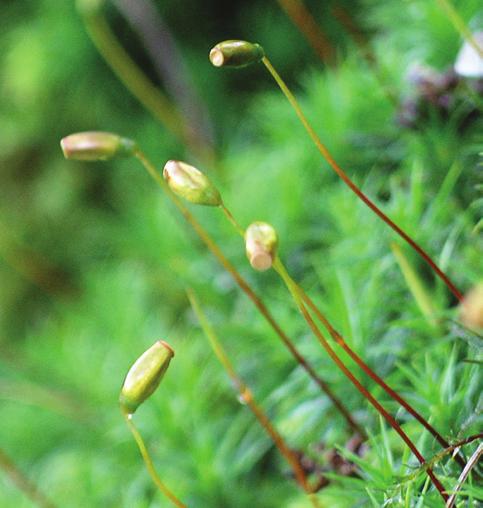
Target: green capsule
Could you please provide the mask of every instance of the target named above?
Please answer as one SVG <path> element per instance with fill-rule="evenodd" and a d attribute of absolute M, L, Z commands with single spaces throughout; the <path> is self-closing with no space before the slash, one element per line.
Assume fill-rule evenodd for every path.
<path fill-rule="evenodd" d="M 219 192 L 206 175 L 194 167 L 183 162 L 171 160 L 164 165 L 163 176 L 172 192 L 195 204 L 211 206 L 219 206 L 223 203 Z"/>
<path fill-rule="evenodd" d="M 278 241 L 277 235 L 275 230 L 270 224 L 263 222 L 254 222 L 246 229 L 245 236 L 245 244 L 247 256 L 251 265 L 255 270 L 264 271 L 270 268 L 275 260 Z"/>
<path fill-rule="evenodd" d="M 157 388 L 165 373 L 174 354 L 173 350 L 165 341 L 158 341 L 141 355 L 131 367 L 124 381 L 120 395 L 119 400 L 122 410 L 129 414 L 133 414 L 136 410 Z"/>
<path fill-rule="evenodd" d="M 235 67 L 244 67 L 261 61 L 264 56 L 264 49 L 258 44 L 240 40 L 228 40 L 218 43 L 210 52 L 209 57 L 212 64 L 216 67 L 228 66 Z"/>
<path fill-rule="evenodd" d="M 136 148 L 136 143 L 131 140 L 112 133 L 91 131 L 72 134 L 62 139 L 60 143 L 63 152 L 66 159 L 89 161 L 102 161 L 112 159 L 118 157 L 128 157 L 134 155 Z"/>

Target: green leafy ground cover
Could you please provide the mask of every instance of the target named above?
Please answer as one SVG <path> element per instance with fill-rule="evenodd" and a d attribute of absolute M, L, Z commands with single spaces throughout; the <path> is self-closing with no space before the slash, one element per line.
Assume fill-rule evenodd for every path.
<path fill-rule="evenodd" d="M 242 242 L 215 209 L 191 208 L 316 368 L 353 412 L 370 436 L 362 458 L 343 450 L 350 437 L 343 420 L 282 346 L 261 317 L 139 166 L 131 160 L 90 164 L 64 161 L 57 143 L 70 132 L 92 129 L 113 131 L 137 139 L 160 169 L 169 158 L 195 159 L 136 103 L 96 53 L 71 2 L 11 2 L 2 13 L 7 29 L 0 38 L 1 107 L 0 331 L 0 446 L 59 507 L 145 507 L 168 506 L 152 484 L 121 417 L 117 401 L 121 382 L 131 363 L 158 338 L 167 339 L 177 352 L 160 389 L 136 414 L 136 422 L 149 445 L 161 476 L 190 507 L 309 507 L 273 445 L 233 389 L 209 347 L 187 302 L 185 288 L 194 288 L 237 368 L 286 440 L 318 462 L 332 482 L 317 495 L 323 507 L 379 506 L 438 507 L 443 502 L 403 443 L 330 362 L 299 315 L 288 293 L 273 272 L 255 274 L 247 263 Z M 169 23 L 214 122 L 221 170 L 203 167 L 220 189 L 226 203 L 245 227 L 253 220 L 270 221 L 279 233 L 281 258 L 355 350 L 451 442 L 481 431 L 481 365 L 465 361 L 480 359 L 479 340 L 458 325 L 456 303 L 445 288 L 403 244 L 399 244 L 428 292 L 438 325 L 425 317 L 405 282 L 389 244 L 398 239 L 330 172 L 261 66 L 233 72 L 211 68 L 206 54 L 217 40 L 241 35 L 261 42 L 294 89 L 305 111 L 337 160 L 377 203 L 429 251 L 460 289 L 468 290 L 481 278 L 480 187 L 481 116 L 464 82 L 451 92 L 454 102 L 446 114 L 429 105 L 410 129 L 397 121 L 404 99 L 415 99 L 419 88 L 407 78 L 409 67 L 420 62 L 442 73 L 452 65 L 463 41 L 434 1 L 387 2 L 359 1 L 353 15 L 371 34 L 371 45 L 401 105 L 395 109 L 347 34 L 315 3 L 307 3 L 337 46 L 340 60 L 336 69 L 324 68 L 276 3 L 233 4 L 231 18 L 217 24 L 216 5 L 191 5 L 191 14 L 169 2 L 159 6 Z M 433 457 L 442 447 L 354 366 L 365 386 L 395 415 L 426 457 Z M 0 474 L 0 506 L 32 506 L 5 474 Z M 332 467 L 328 452 L 334 448 L 357 465 L 355 476 L 343 476 Z M 434 469 L 450 491 L 461 470 L 445 456 Z M 476 506 L 482 489 L 470 477 L 457 506 Z M 467 23 L 477 19 L 479 1 L 453 2 Z M 134 55 L 146 58 L 132 34 L 125 41 Z M 107 10 L 114 27 L 123 27 L 117 11 Z M 204 11 L 208 21 L 196 32 L 196 16 Z M 474 442 L 464 449 L 468 457 L 478 446 Z"/>

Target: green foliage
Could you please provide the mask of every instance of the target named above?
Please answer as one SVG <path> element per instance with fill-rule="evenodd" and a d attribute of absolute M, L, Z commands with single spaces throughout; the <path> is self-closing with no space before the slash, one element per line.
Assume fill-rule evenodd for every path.
<path fill-rule="evenodd" d="M 180 47 L 187 66 L 215 124 L 219 169 L 203 166 L 150 117 L 115 78 L 94 49 L 71 2 L 17 0 L 4 8 L 5 31 L 0 35 L 0 137 L 3 141 L 0 156 L 0 351 L 0 445 L 58 506 L 80 507 L 92 506 L 141 508 L 166 506 L 150 480 L 120 415 L 117 400 L 123 378 L 133 360 L 157 339 L 167 339 L 177 352 L 159 390 L 136 412 L 136 420 L 162 477 L 190 507 L 309 507 L 267 436 L 239 400 L 200 331 L 183 292 L 193 286 L 237 368 L 288 443 L 320 462 L 332 483 L 318 494 L 322 505 L 337 508 L 364 506 L 439 507 L 442 501 L 400 439 L 335 368 L 311 335 L 275 273 L 254 273 L 246 260 L 243 243 L 216 209 L 191 208 L 229 258 L 260 294 L 283 328 L 370 434 L 365 455 L 359 456 L 343 446 L 349 438 L 344 421 L 278 341 L 273 332 L 134 160 L 90 164 L 63 160 L 57 141 L 74 131 L 108 130 L 136 140 L 161 169 L 168 159 L 181 158 L 206 171 L 243 227 L 258 219 L 274 224 L 279 237 L 279 252 L 290 271 L 364 360 L 452 442 L 481 430 L 481 365 L 464 361 L 481 359 L 481 338 L 458 331 L 456 302 L 415 256 L 403 251 L 429 293 L 440 326 L 429 324 L 411 295 L 389 246 L 396 237 L 332 174 L 297 122 L 293 112 L 259 67 L 236 71 L 212 69 L 207 54 L 217 39 L 241 36 L 258 40 L 294 88 L 303 108 L 337 160 L 386 213 L 418 240 L 461 289 L 467 290 L 481 278 L 481 241 L 476 232 L 479 215 L 477 157 L 481 148 L 481 117 L 477 110 L 464 122 L 474 104 L 463 85 L 457 90 L 461 103 L 445 117 L 435 111 L 411 130 L 397 123 L 397 112 L 351 39 L 317 2 L 306 2 L 340 51 L 338 68 L 326 70 L 274 2 L 231 2 L 224 26 L 214 2 L 158 3 Z M 413 63 L 428 65 L 441 72 L 452 65 L 462 40 L 433 0 L 394 2 L 363 0 L 354 9 L 355 18 L 371 35 L 370 41 L 388 81 L 403 99 L 418 94 L 406 74 Z M 369 389 L 397 418 L 428 460 L 442 448 L 358 369 L 350 364 Z M 114 9 L 108 9 L 109 19 L 133 57 L 144 65 L 147 56 Z M 0 471 L 0 506 L 31 507 L 31 503 Z M 449 490 L 455 486 L 460 470 L 446 455 L 434 468 Z M 333 448 L 357 466 L 357 476 L 344 476 L 332 468 L 327 452 Z M 472 27 L 480 2 L 452 0 L 463 18 Z M 471 478 L 461 489 L 475 507 L 482 492 Z M 467 457 L 478 447 L 474 442 L 463 449 Z M 145 63 L 145 71 L 155 80 L 151 64 Z"/>

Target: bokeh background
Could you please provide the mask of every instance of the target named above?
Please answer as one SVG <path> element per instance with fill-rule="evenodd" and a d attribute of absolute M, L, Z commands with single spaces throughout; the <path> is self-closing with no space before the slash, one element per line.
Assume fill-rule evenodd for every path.
<path fill-rule="evenodd" d="M 171 343 L 177 354 L 160 389 L 135 415 L 162 477 L 191 507 L 308 507 L 267 436 L 238 399 L 191 313 L 184 289 L 193 287 L 237 367 L 288 442 L 311 457 L 332 479 L 319 498 L 330 507 L 381 506 L 389 498 L 397 506 L 438 506 L 437 494 L 420 494 L 425 474 L 403 481 L 417 467 L 395 435 L 380 423 L 376 414 L 335 369 L 311 336 L 275 273 L 253 274 L 246 260 L 242 243 L 217 210 L 193 208 L 193 212 L 217 240 L 222 249 L 263 298 L 276 317 L 372 436 L 355 476 L 344 476 L 334 463 L 332 450 L 351 438 L 341 417 L 298 367 L 245 296 L 206 250 L 136 161 L 122 160 L 89 164 L 64 160 L 58 144 L 61 137 L 82 130 L 107 130 L 135 139 L 160 169 L 168 159 L 185 159 L 210 175 L 241 224 L 264 219 L 278 228 L 281 258 L 363 358 L 398 389 L 449 438 L 465 437 L 478 429 L 479 365 L 467 361 L 478 357 L 478 341 L 459 323 L 455 300 L 422 263 L 400 244 L 431 302 L 433 317 L 424 314 L 408 287 L 389 245 L 398 239 L 337 180 L 311 144 L 285 100 L 261 65 L 239 70 L 214 69 L 207 60 L 210 48 L 220 40 L 238 38 L 258 41 L 293 88 L 309 118 L 338 161 L 393 219 L 415 237 L 465 292 L 481 279 L 481 170 L 477 169 L 481 143 L 481 82 L 459 76 L 452 70 L 463 40 L 437 0 L 304 2 L 328 42 L 324 62 L 277 1 L 142 1 L 139 5 L 156 10 L 136 24 L 130 1 L 104 2 L 101 13 L 126 51 L 180 112 L 197 141 L 194 148 L 169 131 L 131 95 L 96 51 L 74 1 L 16 0 L 2 4 L 0 43 L 0 447 L 58 507 L 167 507 L 151 482 L 120 414 L 117 402 L 120 385 L 131 363 L 159 337 Z M 439 449 L 434 442 L 364 377 L 365 385 L 396 414 L 429 457 Z M 34 506 L 5 471 L 0 472 L 0 506 Z M 481 3 L 476 0 L 452 1 L 472 31 L 482 27 Z M 158 41 L 161 33 L 174 44 L 151 54 L 145 40 Z M 450 463 L 442 473 L 451 487 L 459 474 Z M 477 496 L 468 486 L 471 503 Z"/>

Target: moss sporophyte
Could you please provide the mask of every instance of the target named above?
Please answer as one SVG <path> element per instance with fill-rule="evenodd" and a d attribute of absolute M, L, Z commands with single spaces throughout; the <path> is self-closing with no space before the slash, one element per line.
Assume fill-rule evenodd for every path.
<path fill-rule="evenodd" d="M 62 139 L 60 143 L 64 155 L 66 159 L 86 161 L 104 161 L 116 158 L 126 157 L 130 157 L 134 155 L 136 148 L 136 143 L 131 140 L 112 133 L 106 132 L 89 131 L 70 135 Z"/>
<path fill-rule="evenodd" d="M 173 349 L 164 341 L 158 341 L 140 356 L 130 369 L 124 381 L 119 399 L 121 407 L 127 414 L 133 414 L 136 410 L 158 387 L 174 355 Z"/>
<path fill-rule="evenodd" d="M 295 97 L 265 54 L 263 48 L 258 49 L 259 45 L 243 41 L 230 40 L 218 44 L 210 51 L 209 58 L 213 65 L 217 67 L 230 66 L 231 61 L 236 68 L 254 63 L 262 62 L 294 110 L 297 116 L 317 149 L 332 169 L 355 194 L 382 220 L 412 247 L 425 261 L 459 301 L 463 299 L 462 294 L 448 277 L 437 265 L 421 246 L 393 221 L 360 189 L 337 163 L 328 149 L 322 142 L 309 122 Z M 237 62 L 244 62 L 238 66 Z"/>
<path fill-rule="evenodd" d="M 185 504 L 181 502 L 161 480 L 155 469 L 152 459 L 142 437 L 133 422 L 133 414 L 140 405 L 154 393 L 163 378 L 174 355 L 174 351 L 167 342 L 159 340 L 148 349 L 137 359 L 128 372 L 124 381 L 119 398 L 120 405 L 125 421 L 137 444 L 147 469 L 153 481 L 161 492 L 178 508 L 186 508 Z"/>
<path fill-rule="evenodd" d="M 351 427 L 358 430 L 364 436 L 363 432 L 343 405 L 330 391 L 329 387 L 320 378 L 296 349 L 290 339 L 286 336 L 257 295 L 251 289 L 238 272 L 224 256 L 214 241 L 195 219 L 186 207 L 176 198 L 175 193 L 193 203 L 220 207 L 237 232 L 246 238 L 247 234 L 234 218 L 223 202 L 219 193 L 203 173 L 188 164 L 177 161 L 169 161 L 166 166 L 164 175 L 166 180 L 162 178 L 154 167 L 134 143 L 131 155 L 140 160 L 148 172 L 162 188 L 217 259 L 224 266 L 270 324 L 297 360 L 345 416 Z M 314 307 L 313 303 L 298 285 L 291 279 L 276 255 L 277 240 L 275 231 L 268 223 L 255 223 L 247 230 L 252 232 L 247 236 L 252 238 L 252 244 L 247 251 L 249 259 L 254 257 L 249 254 L 265 249 L 263 267 L 270 267 L 270 263 L 277 270 L 284 280 L 305 319 L 331 357 L 349 378 L 371 403 L 389 422 L 408 445 L 421 463 L 425 463 L 423 457 L 394 419 L 367 391 L 345 366 L 325 340 L 305 308 L 305 303 L 314 312 L 331 334 L 338 344 L 342 346 L 357 363 L 393 397 L 397 400 L 443 443 L 444 439 L 416 412 L 367 367 L 356 354 L 352 352 L 340 335 L 336 332 L 321 313 Z M 446 496 L 444 488 L 429 468 L 428 473 L 442 496 Z M 132 414 L 123 409 L 127 422 L 136 438 L 131 418 Z M 174 171 L 181 175 L 177 180 L 169 179 L 169 173 Z M 156 382 L 151 392 L 152 383 L 147 383 L 148 388 L 146 392 L 148 397 L 156 387 Z M 255 262 L 255 268 L 260 267 L 260 263 Z M 137 407 L 135 403 L 128 411 Z M 136 440 L 141 449 L 140 441 Z M 87 160 L 97 160 L 91 157 Z M 106 154 L 101 152 L 102 157 Z"/>
<path fill-rule="evenodd" d="M 267 270 L 271 267 L 276 256 L 276 250 L 278 242 L 276 231 L 271 225 L 265 222 L 253 222 L 247 229 L 245 233 L 245 244 L 247 256 L 252 267 L 258 271 L 263 271 Z"/>
<path fill-rule="evenodd" d="M 211 206 L 219 206 L 223 203 L 219 192 L 211 182 L 207 176 L 191 165 L 178 161 L 170 160 L 165 165 L 163 172 L 163 176 L 172 192 L 195 204 Z"/>

